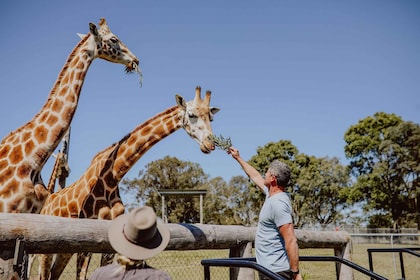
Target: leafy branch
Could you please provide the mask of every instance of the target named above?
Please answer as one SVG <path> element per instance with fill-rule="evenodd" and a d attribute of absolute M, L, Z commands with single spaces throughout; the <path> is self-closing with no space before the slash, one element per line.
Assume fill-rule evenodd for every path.
<path fill-rule="evenodd" d="M 229 151 L 228 150 L 232 145 L 232 143 L 230 137 L 226 138 L 224 138 L 221 134 L 220 136 L 210 135 L 209 138 L 214 143 L 215 147 L 225 151 Z"/>

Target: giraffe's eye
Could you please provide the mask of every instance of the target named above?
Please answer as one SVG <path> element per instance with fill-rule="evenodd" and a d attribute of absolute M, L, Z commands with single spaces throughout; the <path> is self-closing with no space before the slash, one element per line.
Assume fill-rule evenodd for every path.
<path fill-rule="evenodd" d="M 197 117 L 194 113 L 190 112 L 188 112 L 188 115 L 190 119 L 197 119 Z"/>
<path fill-rule="evenodd" d="M 113 36 L 110 40 L 112 43 L 117 44 L 118 43 L 118 39 L 114 37 Z"/>

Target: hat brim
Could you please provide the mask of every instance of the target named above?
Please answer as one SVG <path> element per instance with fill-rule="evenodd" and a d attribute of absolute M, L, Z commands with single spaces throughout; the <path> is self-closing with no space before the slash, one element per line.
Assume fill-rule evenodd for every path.
<path fill-rule="evenodd" d="M 108 232 L 108 237 L 111 245 L 118 253 L 127 257 L 134 260 L 143 260 L 151 258 L 163 251 L 169 243 L 170 235 L 170 231 L 162 222 L 158 217 L 157 220 L 157 229 L 156 234 L 153 239 L 148 242 L 148 243 L 141 246 L 128 241 L 125 237 L 123 232 L 124 226 L 127 220 L 128 214 L 123 214 L 114 219 L 110 225 Z"/>

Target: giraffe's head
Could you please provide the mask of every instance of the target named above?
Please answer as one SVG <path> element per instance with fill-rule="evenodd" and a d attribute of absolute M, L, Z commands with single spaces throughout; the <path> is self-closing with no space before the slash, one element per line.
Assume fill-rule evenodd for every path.
<path fill-rule="evenodd" d="M 116 35 L 112 33 L 105 19 L 101 17 L 99 24 L 99 30 L 94 23 L 89 23 L 90 33 L 95 41 L 96 47 L 96 56 L 103 59 L 111 62 L 124 64 L 126 67 L 126 73 L 137 72 L 142 78 L 142 74 L 139 65 L 139 60 L 119 39 Z"/>
<path fill-rule="evenodd" d="M 210 107 L 210 102 L 211 92 L 207 91 L 204 99 L 201 99 L 201 88 L 196 86 L 196 94 L 194 100 L 186 102 L 182 96 L 176 94 L 176 99 L 177 103 L 182 109 L 183 127 L 187 133 L 191 137 L 200 144 L 200 150 L 204 153 L 209 153 L 216 148 L 212 140 L 209 138 L 212 133 L 211 121 L 213 120 L 213 116 L 221 109 L 214 107 Z"/>

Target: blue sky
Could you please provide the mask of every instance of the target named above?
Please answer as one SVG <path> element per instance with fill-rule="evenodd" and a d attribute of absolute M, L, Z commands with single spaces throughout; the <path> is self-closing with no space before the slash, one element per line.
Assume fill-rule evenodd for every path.
<path fill-rule="evenodd" d="M 142 88 L 137 76 L 124 74 L 124 67 L 97 59 L 92 64 L 86 77 L 78 108 L 72 123 L 69 161 L 71 172 L 68 183 L 75 181 L 86 169 L 95 154 L 118 140 L 145 120 L 175 104 L 175 94 L 181 94 L 188 100 L 193 99 L 196 85 L 213 92 L 211 104 L 222 109 L 214 118 L 213 128 L 214 134 L 229 137 L 245 159 L 250 159 L 259 147 L 271 142 L 290 140 L 301 152 L 309 155 L 337 157 L 345 164 L 343 136 L 346 130 L 361 119 L 380 111 L 397 114 L 405 120 L 420 123 L 420 1 L 378 1 L 154 1 L 35 1 L 5 0 L 0 3 L 0 30 L 3 42 L 0 46 L 0 89 L 2 100 L 0 114 L 0 137 L 2 138 L 31 119 L 42 107 L 67 57 L 79 40 L 77 33 L 87 33 L 89 22 L 97 23 L 101 17 L 106 17 L 111 30 L 139 57 L 144 76 Z M 182 129 L 157 144 L 142 157 L 125 177 L 132 178 L 149 162 L 160 159 L 167 155 L 198 163 L 210 177 L 222 176 L 227 182 L 232 176 L 245 174 L 225 152 L 218 150 L 208 155 L 202 154 L 198 146 Z M 48 161 L 43 173 L 44 181 L 48 182 L 52 161 Z"/>

